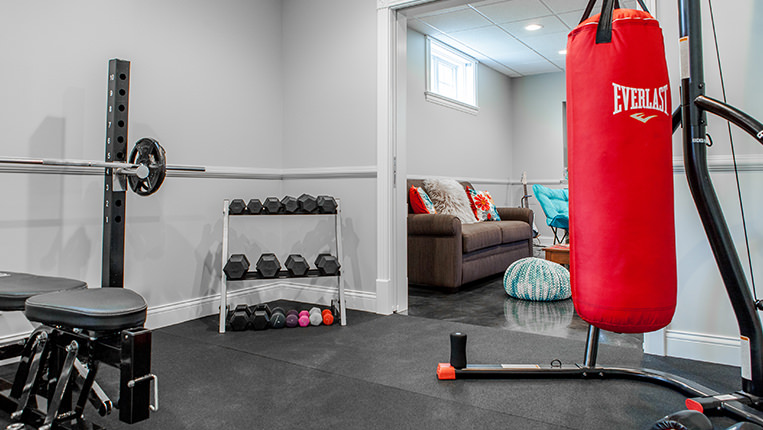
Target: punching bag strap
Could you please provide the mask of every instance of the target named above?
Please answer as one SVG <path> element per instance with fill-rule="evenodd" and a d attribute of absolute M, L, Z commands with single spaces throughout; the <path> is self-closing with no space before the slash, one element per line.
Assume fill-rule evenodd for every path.
<path fill-rule="evenodd" d="M 579 22 L 579 24 L 589 18 L 594 6 L 595 6 L 596 0 L 589 0 L 583 15 Z M 615 0 L 615 8 L 620 8 L 619 0 Z M 642 0 L 638 0 L 641 5 L 642 3 L 642 7 L 643 7 Z"/>
<path fill-rule="evenodd" d="M 614 7 L 617 0 L 603 0 L 602 7 L 596 34 L 596 44 L 611 43 L 612 39 L 612 20 Z"/>
<path fill-rule="evenodd" d="M 610 43 L 612 39 L 612 22 L 613 10 L 616 8 L 620 8 L 619 0 L 603 0 L 602 7 L 596 34 L 596 44 L 605 43 Z M 583 15 L 580 21 L 581 23 L 589 18 L 594 6 L 595 6 L 596 0 L 589 0 Z M 646 11 L 645 5 L 644 5 L 642 0 L 638 0 L 638 1 L 642 8 Z"/>

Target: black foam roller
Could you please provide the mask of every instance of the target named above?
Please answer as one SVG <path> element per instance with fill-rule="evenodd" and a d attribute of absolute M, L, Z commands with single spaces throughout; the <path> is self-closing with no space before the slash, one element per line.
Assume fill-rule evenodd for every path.
<path fill-rule="evenodd" d="M 457 369 L 462 369 L 467 366 L 466 351 L 466 347 L 467 335 L 459 332 L 450 333 L 451 352 L 450 359 L 450 365 Z"/>

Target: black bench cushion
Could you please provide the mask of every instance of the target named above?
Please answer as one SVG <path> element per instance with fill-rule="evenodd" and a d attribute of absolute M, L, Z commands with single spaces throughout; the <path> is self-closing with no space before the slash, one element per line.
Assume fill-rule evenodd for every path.
<path fill-rule="evenodd" d="M 146 317 L 147 304 L 140 295 L 130 290 L 122 288 L 97 288 L 90 289 L 49 293 L 30 297 L 26 302 L 25 314 L 27 319 L 49 325 L 97 331 L 116 331 L 129 328 L 140 327 L 144 324 Z"/>
<path fill-rule="evenodd" d="M 67 290 L 87 289 L 87 284 L 82 281 L 71 279 L 36 275 L 24 273 L 8 272 L 0 272 L 0 311 L 23 311 L 26 299 L 36 295 Z"/>

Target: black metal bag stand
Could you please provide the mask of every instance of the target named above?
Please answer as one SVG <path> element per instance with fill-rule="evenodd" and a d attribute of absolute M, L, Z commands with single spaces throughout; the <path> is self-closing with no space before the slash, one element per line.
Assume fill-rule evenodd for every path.
<path fill-rule="evenodd" d="M 606 378 L 635 379 L 662 385 L 687 395 L 687 407 L 704 412 L 715 412 L 763 425 L 763 341 L 763 334 L 757 308 L 745 276 L 708 171 L 706 151 L 706 111 L 715 114 L 738 126 L 763 144 L 763 124 L 738 109 L 704 95 L 704 82 L 700 9 L 699 0 L 678 0 L 680 25 L 681 73 L 681 107 L 673 114 L 673 129 L 683 124 L 683 139 L 684 161 L 689 186 L 735 314 L 744 348 L 749 344 L 749 357 L 743 356 L 741 390 L 733 393 L 722 394 L 689 380 L 660 371 L 636 368 L 601 367 L 596 365 L 600 328 L 589 326 L 583 365 L 563 365 L 557 359 L 550 365 L 514 365 L 510 364 L 468 365 L 466 358 L 466 335 L 459 333 L 451 334 L 451 361 L 438 365 L 438 378 L 443 379 L 482 378 Z"/>

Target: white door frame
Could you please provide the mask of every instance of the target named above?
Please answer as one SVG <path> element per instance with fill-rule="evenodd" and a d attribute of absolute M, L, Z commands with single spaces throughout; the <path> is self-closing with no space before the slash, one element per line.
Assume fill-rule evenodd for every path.
<path fill-rule="evenodd" d="M 407 253 L 407 216 L 406 182 L 407 176 L 406 155 L 406 122 L 407 65 L 407 18 L 400 11 L 405 8 L 436 2 L 451 5 L 465 4 L 469 0 L 377 0 L 377 218 L 377 272 L 376 289 L 377 313 L 386 314 L 408 310 Z"/>
<path fill-rule="evenodd" d="M 378 0 L 377 7 L 377 177 L 377 271 L 376 289 L 377 312 L 384 315 L 407 310 L 407 249 L 405 184 L 406 172 L 404 156 L 398 159 L 397 154 L 404 154 L 405 138 L 405 58 L 407 23 L 406 17 L 399 13 L 399 9 L 435 0 Z"/>

